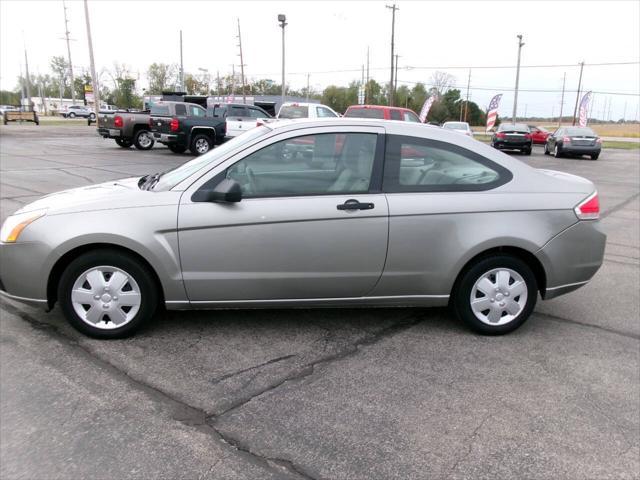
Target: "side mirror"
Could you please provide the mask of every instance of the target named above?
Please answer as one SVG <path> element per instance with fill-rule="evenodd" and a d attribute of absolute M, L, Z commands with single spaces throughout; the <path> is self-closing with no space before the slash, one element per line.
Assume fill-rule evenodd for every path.
<path fill-rule="evenodd" d="M 240 185 L 236 180 L 226 178 L 222 180 L 215 188 L 199 190 L 192 196 L 192 201 L 197 202 L 235 203 L 241 201 L 242 197 L 242 190 Z"/>

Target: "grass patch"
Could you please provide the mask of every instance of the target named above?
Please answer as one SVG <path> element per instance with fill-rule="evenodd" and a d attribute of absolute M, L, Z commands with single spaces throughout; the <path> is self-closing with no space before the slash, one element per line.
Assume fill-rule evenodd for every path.
<path fill-rule="evenodd" d="M 630 150 L 635 150 L 640 149 L 640 142 L 627 142 L 607 141 L 603 141 L 603 148 L 621 149 Z"/>

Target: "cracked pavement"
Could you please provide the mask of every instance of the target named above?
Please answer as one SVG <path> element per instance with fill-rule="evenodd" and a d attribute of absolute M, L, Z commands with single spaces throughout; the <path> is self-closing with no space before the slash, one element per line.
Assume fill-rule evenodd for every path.
<path fill-rule="evenodd" d="M 604 266 L 589 285 L 573 293 L 538 305 L 534 314 L 522 328 L 508 336 L 492 338 L 474 335 L 453 319 L 446 309 L 359 309 L 169 312 L 145 327 L 136 337 L 120 341 L 96 341 L 79 335 L 65 323 L 58 308 L 49 314 L 11 301 L 0 302 L 0 478 L 59 478 L 328 479 L 511 478 L 562 479 L 640 478 L 640 200 L 640 151 L 606 150 L 598 161 L 546 158 L 538 148 L 531 157 L 520 157 L 534 166 L 561 170 L 591 178 L 600 191 L 608 242 Z M 166 169 L 190 158 L 158 147 L 146 152 L 124 150 L 96 136 L 92 127 L 0 126 L 0 215 L 2 219 L 21 205 L 52 191 Z"/>

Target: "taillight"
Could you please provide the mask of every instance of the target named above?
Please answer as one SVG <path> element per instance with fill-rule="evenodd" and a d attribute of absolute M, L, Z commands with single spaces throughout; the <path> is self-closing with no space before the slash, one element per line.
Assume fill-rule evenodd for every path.
<path fill-rule="evenodd" d="M 571 142 L 571 138 L 567 136 L 563 136 L 562 141 L 564 143 L 569 143 Z"/>
<path fill-rule="evenodd" d="M 598 137 L 596 140 L 597 145 L 598 144 L 602 144 L 602 139 Z"/>
<path fill-rule="evenodd" d="M 496 137 L 502 139 L 506 137 L 506 134 L 502 132 L 496 134 Z"/>
<path fill-rule="evenodd" d="M 152 127 L 153 123 L 153 121 L 151 117 L 150 116 L 148 123 L 149 127 Z"/>
<path fill-rule="evenodd" d="M 179 130 L 179 122 L 177 118 L 173 118 L 170 123 L 170 131 L 174 132 Z"/>
<path fill-rule="evenodd" d="M 526 133 L 524 137 L 526 138 L 524 139 L 531 139 L 532 137 L 530 133 Z"/>
<path fill-rule="evenodd" d="M 575 213 L 580 220 L 593 220 L 599 218 L 600 211 L 599 200 L 597 191 L 596 191 L 585 199 L 574 208 Z"/>
<path fill-rule="evenodd" d="M 114 118 L 114 126 L 119 128 L 122 127 L 123 127 L 123 120 L 121 116 L 116 115 Z"/>

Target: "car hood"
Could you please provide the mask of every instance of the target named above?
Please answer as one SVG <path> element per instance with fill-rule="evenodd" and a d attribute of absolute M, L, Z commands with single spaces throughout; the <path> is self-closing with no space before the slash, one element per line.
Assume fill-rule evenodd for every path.
<path fill-rule="evenodd" d="M 61 191 L 47 195 L 21 208 L 16 213 L 24 213 L 36 210 L 46 210 L 48 214 L 70 213 L 88 211 L 149 206 L 164 204 L 177 203 L 181 192 L 159 192 L 142 190 L 137 186 L 140 176 Z"/>

